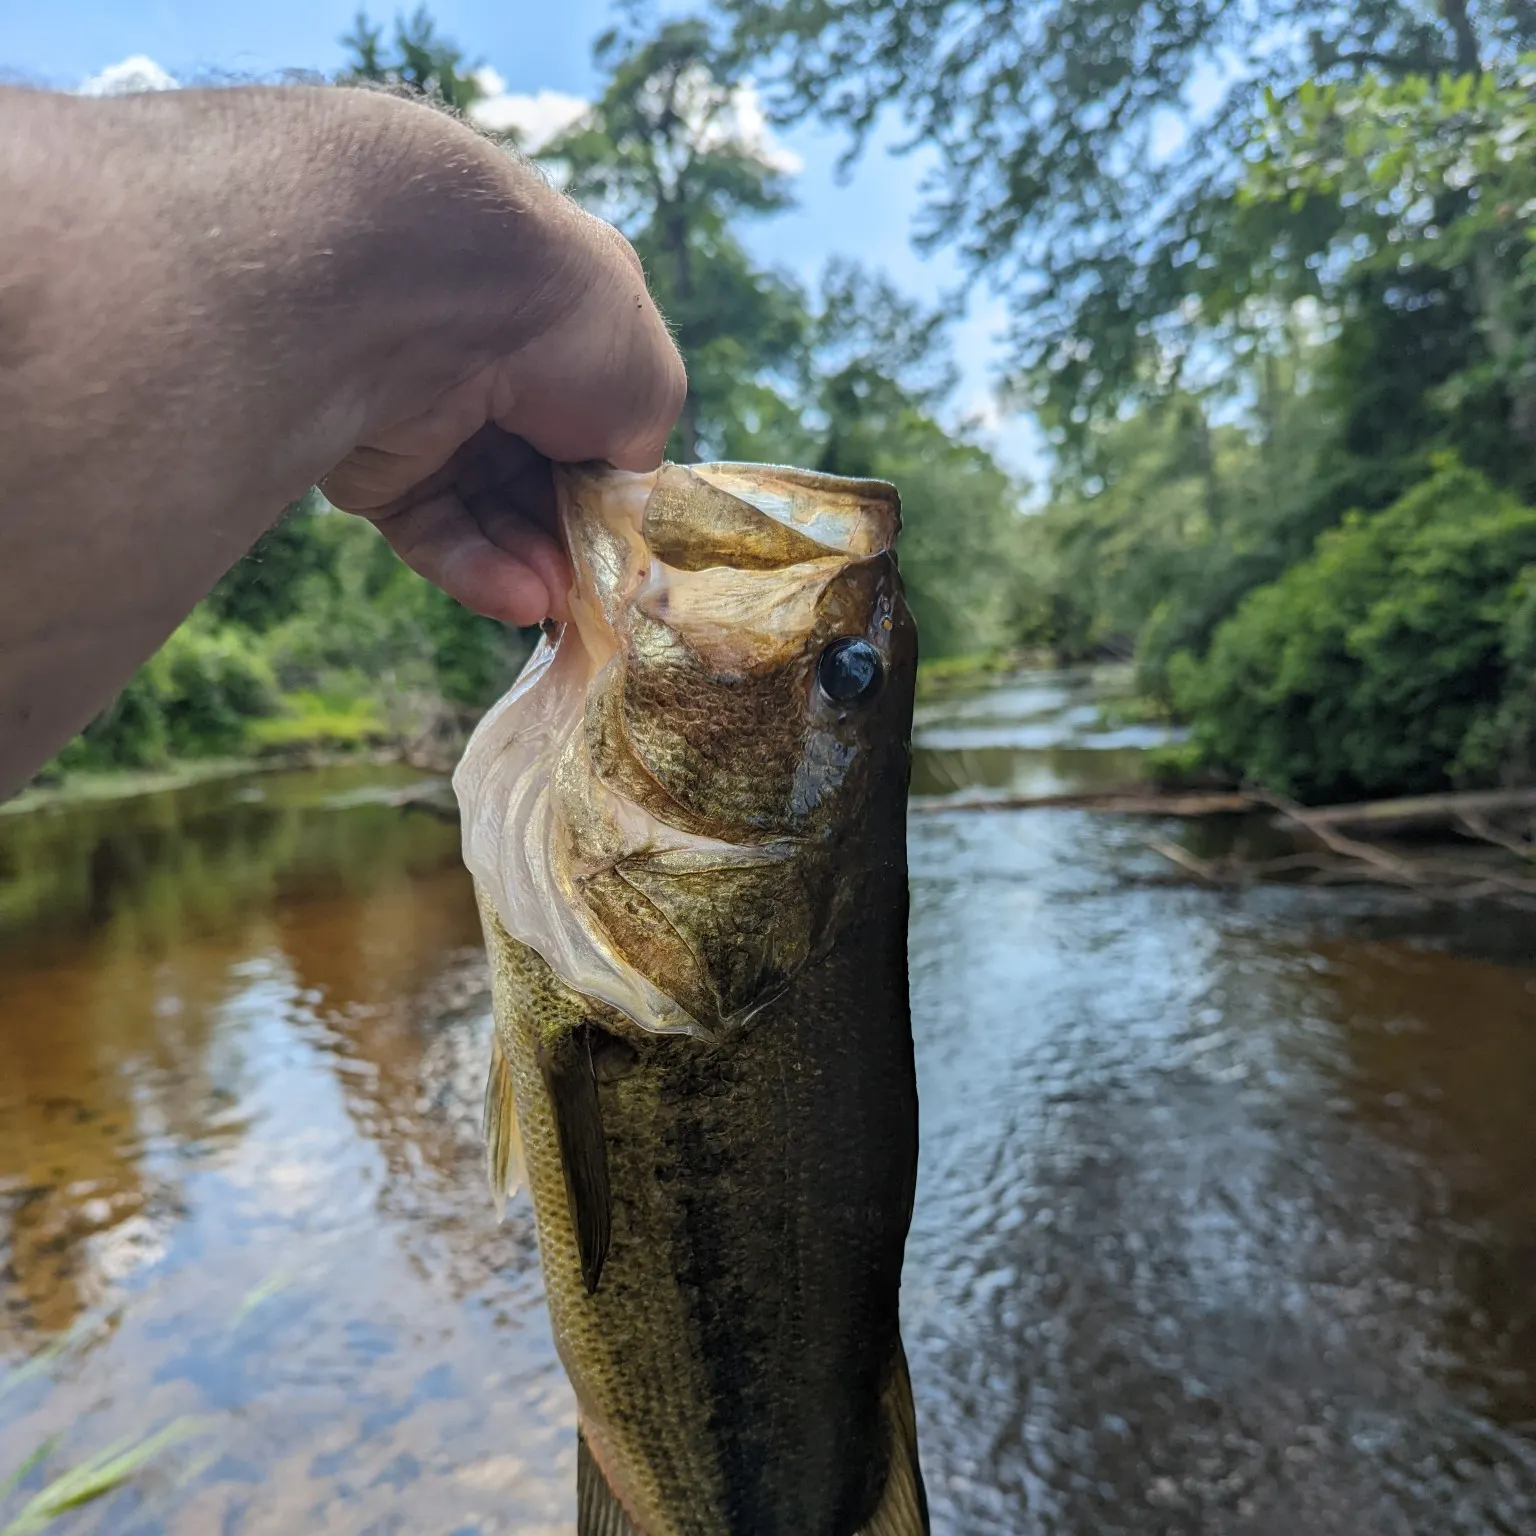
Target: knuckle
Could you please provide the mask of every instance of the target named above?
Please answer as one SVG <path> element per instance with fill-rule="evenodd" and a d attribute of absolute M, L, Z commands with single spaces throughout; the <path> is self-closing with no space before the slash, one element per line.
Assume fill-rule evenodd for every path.
<path fill-rule="evenodd" d="M 681 354 L 669 339 L 667 347 L 668 355 L 664 371 L 662 392 L 669 411 L 674 419 L 681 411 L 688 392 L 688 379 L 685 364 Z"/>

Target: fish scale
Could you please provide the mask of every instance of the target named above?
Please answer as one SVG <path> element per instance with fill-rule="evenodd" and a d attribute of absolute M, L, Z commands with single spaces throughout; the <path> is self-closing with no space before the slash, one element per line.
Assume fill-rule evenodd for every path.
<path fill-rule="evenodd" d="M 661 472 L 667 564 L 646 549 L 635 477 L 563 470 L 560 492 L 586 620 L 553 642 L 583 648 L 536 663 L 566 694 L 524 700 L 525 735 L 501 716 L 471 743 L 458 781 L 491 961 L 498 1054 L 486 1103 L 493 1181 L 506 1188 L 514 1115 L 534 1207 L 554 1336 L 579 1401 L 579 1536 L 917 1536 L 928 1529 L 899 1317 L 900 1269 L 915 1185 L 917 1105 L 907 1000 L 905 810 L 916 643 L 889 547 L 897 521 L 889 487 L 745 465 Z M 825 675 L 850 643 L 864 648 L 848 678 Z M 748 579 L 720 565 L 735 542 L 748 549 Z M 836 509 L 836 523 L 816 520 L 818 492 Z M 601 559 L 582 560 L 582 538 L 602 540 Z M 519 748 L 536 725 L 542 750 Z"/>

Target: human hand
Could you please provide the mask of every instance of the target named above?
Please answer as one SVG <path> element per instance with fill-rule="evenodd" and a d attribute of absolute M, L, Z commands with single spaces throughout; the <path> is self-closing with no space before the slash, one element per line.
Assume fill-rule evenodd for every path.
<path fill-rule="evenodd" d="M 351 452 L 319 482 L 331 503 L 371 519 L 408 564 L 472 610 L 519 625 L 564 615 L 570 573 L 557 534 L 550 461 L 606 460 L 621 468 L 649 469 L 656 466 L 687 389 L 680 358 L 650 297 L 634 250 L 616 232 L 562 200 L 516 160 L 479 154 L 474 198 L 465 198 L 449 181 L 430 225 L 436 237 L 481 245 L 484 268 L 461 292 L 465 309 L 405 338 L 383 392 L 385 400 Z M 417 122 L 429 140 L 458 125 Z M 452 367 L 457 347 L 462 376 L 442 388 L 438 382 Z M 429 143 L 426 151 L 442 161 L 442 146 Z"/>
<path fill-rule="evenodd" d="M 0 798 L 92 718 L 289 504 L 319 481 L 335 504 L 373 519 L 407 562 L 473 609 L 521 625 L 562 613 L 568 577 L 555 531 L 549 460 L 603 459 L 636 470 L 655 466 L 686 392 L 682 366 L 626 242 L 550 188 L 535 171 L 446 114 L 375 91 L 305 87 L 170 91 L 97 99 L 0 88 L 0 426 Z"/>

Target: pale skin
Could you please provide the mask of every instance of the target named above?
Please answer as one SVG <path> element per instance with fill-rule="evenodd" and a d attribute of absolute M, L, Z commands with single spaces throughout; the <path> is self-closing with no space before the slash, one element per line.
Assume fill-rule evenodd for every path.
<path fill-rule="evenodd" d="M 217 580 L 306 488 L 318 482 L 333 504 L 371 519 L 405 561 L 471 609 L 519 625 L 561 615 L 569 574 L 553 529 L 549 461 L 606 460 L 625 469 L 654 468 L 684 399 L 684 368 L 623 238 L 551 190 L 536 173 L 445 114 L 376 92 L 293 87 L 174 92 L 97 101 L 0 87 L 0 586 L 0 798 L 13 791 L 105 704 Z"/>

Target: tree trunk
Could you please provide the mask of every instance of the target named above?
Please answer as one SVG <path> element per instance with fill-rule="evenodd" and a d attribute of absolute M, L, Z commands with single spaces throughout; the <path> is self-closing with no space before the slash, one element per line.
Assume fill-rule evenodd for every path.
<path fill-rule="evenodd" d="M 675 428 L 681 463 L 696 463 L 699 457 L 697 406 L 696 396 L 690 387 L 687 393 L 680 416 Z"/>
<path fill-rule="evenodd" d="M 1477 76 L 1482 73 L 1479 44 L 1469 10 L 1468 0 L 1440 0 L 1441 15 L 1450 29 L 1454 41 L 1456 66 L 1459 73 Z"/>
<path fill-rule="evenodd" d="M 674 199 L 664 213 L 667 241 L 673 261 L 676 300 L 684 322 L 692 318 L 693 285 L 692 278 L 692 254 L 689 244 L 689 217 L 687 209 Z M 687 393 L 676 429 L 681 459 L 688 464 L 699 460 L 698 404 L 696 396 L 690 387 Z M 679 343 L 684 345 L 689 338 L 679 334 Z"/>

